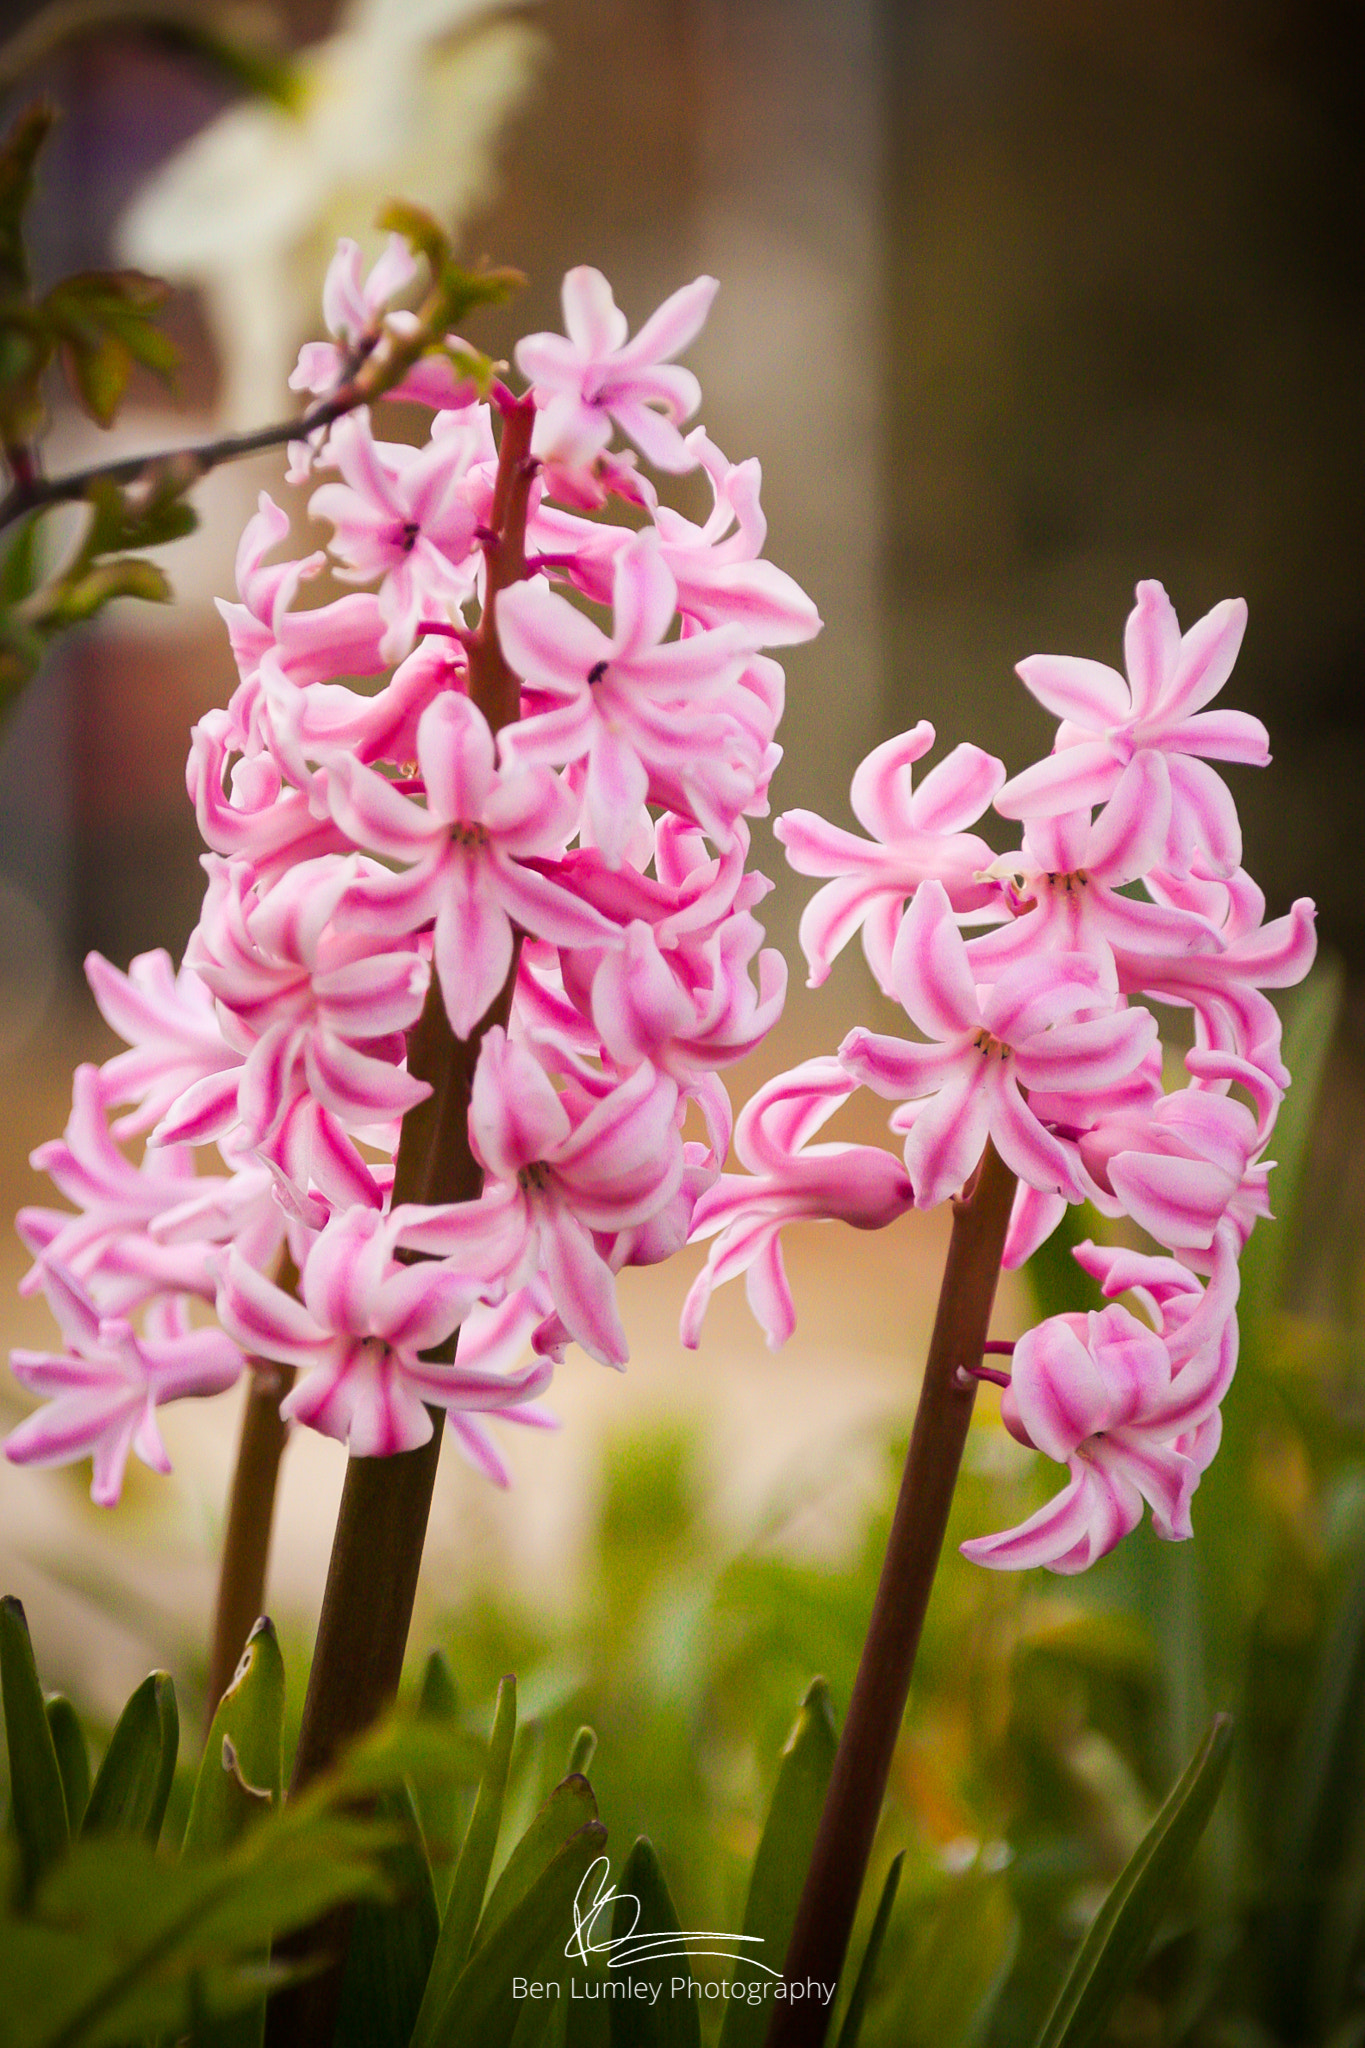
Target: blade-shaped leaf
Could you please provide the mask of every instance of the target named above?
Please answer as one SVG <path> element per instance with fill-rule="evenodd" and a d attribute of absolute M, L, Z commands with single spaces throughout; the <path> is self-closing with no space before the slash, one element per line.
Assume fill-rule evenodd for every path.
<path fill-rule="evenodd" d="M 82 1827 L 83 1834 L 137 1833 L 154 1845 L 159 1837 L 177 1761 L 179 1734 L 178 1712 L 173 1682 L 168 1673 L 154 1672 L 133 1692 L 117 1724 L 91 1791 Z"/>
<path fill-rule="evenodd" d="M 488 1757 L 451 1884 L 443 1925 L 432 1961 L 425 1994 L 412 2037 L 411 2048 L 426 2048 L 433 2028 L 465 1966 L 478 1922 L 496 1847 L 516 1725 L 516 1680 L 508 1675 L 499 1684 Z"/>
<path fill-rule="evenodd" d="M 224 1848 L 237 1839 L 250 1822 L 280 1803 L 282 1784 L 282 1737 L 284 1702 L 284 1669 L 276 1633 L 269 1619 L 262 1616 L 253 1629 L 236 1672 L 215 1713 L 194 1790 L 184 1838 L 185 1854 Z"/>
<path fill-rule="evenodd" d="M 607 1831 L 594 1819 L 565 1841 L 470 1958 L 431 2034 L 432 2048 L 508 2048 L 523 2004 L 515 1993 L 518 1981 L 540 1979 L 547 1964 L 562 1954 L 573 1925 L 573 1903 L 592 1866 L 603 1857 Z"/>
<path fill-rule="evenodd" d="M 0 1685 L 2 1689 L 10 1771 L 12 1824 L 19 1844 L 21 1884 L 26 1896 L 68 1847 L 70 1834 L 64 1785 L 37 1671 L 23 1607 L 17 1599 L 9 1595 L 0 1601 Z"/>
<path fill-rule="evenodd" d="M 619 1878 L 612 1924 L 611 1978 L 638 1984 L 645 1995 L 610 2000 L 610 2048 L 700 2048 L 700 2002 L 690 1996 L 691 1975 L 677 1915 L 659 1860 L 648 1838 L 638 1838 Z M 682 1982 L 675 1996 L 674 1982 Z"/>
<path fill-rule="evenodd" d="M 894 1904 L 906 1855 L 902 1849 L 894 1858 L 888 1870 L 872 1925 L 838 2036 L 838 2048 L 857 2048 L 876 1968 Z"/>
<path fill-rule="evenodd" d="M 62 1694 L 48 1696 L 45 1704 L 47 1717 L 64 1789 L 69 1826 L 73 1834 L 79 1830 L 89 1800 L 91 1784 L 89 1754 L 84 1735 L 72 1703 Z"/>
<path fill-rule="evenodd" d="M 475 1936 L 475 1947 L 482 1945 L 529 1891 L 561 1847 L 588 1822 L 597 1819 L 596 1801 L 587 1780 L 579 1776 L 564 1779 L 553 1791 L 511 1853 L 490 1894 Z"/>
<path fill-rule="evenodd" d="M 585 1725 L 578 1729 L 571 1744 L 566 1776 L 586 1775 L 597 1749 L 597 1735 L 592 1727 Z"/>
<path fill-rule="evenodd" d="M 460 1788 L 455 1782 L 414 1788 L 415 1804 L 432 1873 L 438 1903 L 444 1898 L 454 1857 L 460 1796 Z M 447 1730 L 458 1725 L 458 1695 L 447 1659 L 438 1651 L 433 1651 L 427 1660 L 417 1706 L 417 1717 Z"/>
<path fill-rule="evenodd" d="M 0 147 L 0 285 L 11 291 L 21 291 L 28 284 L 29 268 L 23 237 L 23 217 L 32 194 L 36 160 L 57 115 L 54 106 L 41 100 L 21 111 Z"/>
<path fill-rule="evenodd" d="M 745 1943 L 744 1955 L 774 1973 L 782 1968 L 831 1773 L 837 1740 L 828 1687 L 822 1678 L 811 1684 L 784 1750 L 768 1819 L 755 1857 L 742 1933 L 760 1940 Z M 770 2007 L 733 1998 L 727 2001 L 719 2048 L 759 2048 L 771 2017 Z M 736 1964 L 735 1981 L 743 1981 L 748 1973 L 743 1962 Z"/>
<path fill-rule="evenodd" d="M 1115 1884 L 1080 1949 L 1038 2041 L 1037 2048 L 1088 2048 L 1099 2036 L 1116 2003 L 1135 1978 L 1217 1800 L 1228 1767 L 1232 1737 L 1231 1718 L 1221 1714 L 1214 1719 L 1203 1743 Z"/>
<path fill-rule="evenodd" d="M 408 2048 L 428 1978 L 441 1924 L 431 1872 L 412 1795 L 404 1788 L 382 1795 L 376 1806 L 377 1816 L 395 1822 L 400 1838 L 382 1861 L 396 1893 L 392 1903 L 363 1902 L 356 1908 L 352 1922 L 333 2048 Z"/>

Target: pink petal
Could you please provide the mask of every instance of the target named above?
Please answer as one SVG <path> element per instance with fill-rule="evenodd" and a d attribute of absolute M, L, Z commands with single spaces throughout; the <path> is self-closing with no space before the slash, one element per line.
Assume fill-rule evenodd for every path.
<path fill-rule="evenodd" d="M 1037 654 L 1017 664 L 1016 672 L 1036 699 L 1055 716 L 1096 732 L 1127 724 L 1133 714 L 1129 688 L 1123 677 L 1107 665 L 1082 657 Z"/>

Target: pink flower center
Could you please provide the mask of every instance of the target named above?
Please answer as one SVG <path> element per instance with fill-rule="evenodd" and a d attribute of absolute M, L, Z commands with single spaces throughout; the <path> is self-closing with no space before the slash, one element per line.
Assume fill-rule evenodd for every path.
<path fill-rule="evenodd" d="M 524 1193 L 543 1192 L 549 1186 L 551 1178 L 551 1169 L 547 1163 L 538 1161 L 528 1164 L 519 1170 L 517 1176 L 518 1185 Z"/>

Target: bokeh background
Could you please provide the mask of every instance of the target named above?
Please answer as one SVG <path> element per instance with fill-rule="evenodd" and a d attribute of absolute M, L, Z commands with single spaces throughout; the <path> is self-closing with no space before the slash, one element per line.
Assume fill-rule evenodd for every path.
<path fill-rule="evenodd" d="M 527 289 L 470 337 L 504 355 L 519 332 L 557 324 L 557 278 L 579 261 L 603 268 L 634 325 L 675 285 L 708 270 L 723 288 L 695 351 L 708 430 L 731 457 L 761 456 L 771 554 L 811 591 L 827 623 L 818 642 L 792 651 L 778 808 L 808 804 L 843 819 L 851 768 L 876 740 L 928 716 L 945 748 L 970 737 L 1020 767 L 1048 742 L 1045 719 L 1011 674 L 1027 653 L 1065 650 L 1115 661 L 1135 580 L 1160 577 L 1187 624 L 1227 594 L 1245 594 L 1252 619 L 1233 694 L 1271 728 L 1274 769 L 1232 772 L 1253 870 L 1277 913 L 1308 892 L 1348 980 L 1310 1176 L 1320 1240 L 1291 1276 L 1294 1301 L 1355 1315 L 1365 1186 L 1365 904 L 1357 846 L 1365 749 L 1360 400 L 1362 168 L 1355 8 L 1290 0 L 653 0 L 543 0 L 525 94 L 492 148 L 483 198 L 463 186 L 465 251 L 525 270 Z M 546 1642 L 590 1601 L 605 1472 L 620 1513 L 638 1443 L 644 1500 L 680 1502 L 659 1474 L 686 1469 L 717 1556 L 756 1542 L 801 1564 L 849 1560 L 885 1487 L 884 1442 L 907 1421 L 944 1238 L 938 1219 L 909 1219 L 877 1239 L 793 1233 L 799 1336 L 773 1359 L 737 1301 L 718 1299 L 698 1358 L 673 1333 L 691 1266 L 626 1279 L 634 1359 L 623 1381 L 574 1356 L 555 1388 L 564 1434 L 508 1444 L 518 1483 L 505 1499 L 446 1456 L 425 1583 L 426 1614 L 466 1602 L 516 1602 Z M 182 782 L 187 728 L 235 679 L 212 597 L 231 594 L 234 542 L 262 487 L 292 505 L 302 550 L 320 539 L 272 458 L 217 473 L 201 487 L 202 531 L 164 556 L 179 598 L 167 613 L 132 606 L 60 647 L 7 725 L 0 752 L 0 1188 L 7 1209 L 41 1197 L 26 1155 L 65 1121 L 72 1063 L 110 1048 L 79 975 L 83 955 L 181 947 L 198 908 L 198 845 Z M 523 60 L 517 43 L 483 101 L 444 81 L 439 5 L 368 7 L 368 62 L 336 62 L 344 19 L 322 0 L 275 7 L 276 50 L 302 53 L 330 121 L 281 141 L 276 114 L 197 218 L 179 201 L 180 270 L 170 320 L 185 357 L 176 401 L 145 385 L 112 438 L 60 415 L 53 463 L 177 441 L 287 411 L 285 286 L 306 307 L 335 231 L 362 232 L 380 196 L 426 178 L 489 126 Z M 175 1480 L 136 1475 L 116 1516 L 89 1507 L 83 1475 L 0 1471 L 0 1576 L 25 1598 L 48 1676 L 108 1713 L 153 1661 L 195 1680 L 237 1419 L 231 1400 L 168 1418 Z M 39 60 L 6 94 L 5 116 L 42 88 L 63 108 L 34 218 L 43 276 L 110 262 L 178 150 L 242 102 L 218 74 L 144 35 L 111 25 Z M 343 1456 L 315 1439 L 288 1453 L 271 1599 L 305 1637 L 322 1579 Z M 778 886 L 770 930 L 795 966 L 787 1019 L 765 1066 L 827 1048 L 877 1003 L 861 963 L 849 958 L 817 999 L 796 970 L 797 890 Z M 41 1342 L 42 1312 L 12 1295 L 24 1261 L 16 1244 L 0 1258 L 0 1326 L 8 1342 Z M 689 1626 L 686 1602 L 659 1610 L 657 1681 Z M 1016 1469 L 988 1417 L 976 1451 L 978 1474 Z M 1360 1461 L 1353 1381 L 1337 1388 L 1344 1457 Z M 376 55 L 401 23 L 418 54 L 406 71 Z M 241 282 L 253 265 L 278 283 L 274 312 Z M 1007 1287 L 1002 1333 L 1028 1311 Z"/>

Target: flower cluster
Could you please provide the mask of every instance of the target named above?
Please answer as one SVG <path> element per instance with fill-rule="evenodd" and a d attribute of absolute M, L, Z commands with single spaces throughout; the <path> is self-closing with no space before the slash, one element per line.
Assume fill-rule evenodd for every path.
<path fill-rule="evenodd" d="M 97 1499 L 116 1498 L 129 1450 L 164 1467 L 155 1413 L 163 1401 L 227 1387 L 251 1358 L 294 1376 L 281 1412 L 371 1455 L 406 1451 L 431 1437 L 435 1409 L 490 1477 L 506 1478 L 485 1419 L 547 1420 L 536 1402 L 570 1339 L 613 1366 L 627 1358 L 614 1284 L 622 1266 L 659 1260 L 686 1242 L 697 1198 L 718 1179 L 732 1130 L 721 1070 L 756 1046 L 781 1012 L 786 975 L 753 913 L 769 885 L 748 867 L 749 818 L 766 813 L 784 674 L 766 650 L 811 638 L 820 620 L 792 579 L 765 560 L 758 463 L 729 461 L 689 418 L 701 394 L 674 358 L 702 327 L 716 284 L 701 278 L 668 300 L 631 341 L 604 278 L 580 268 L 563 284 L 567 334 L 530 336 L 516 353 L 528 390 L 460 388 L 436 357 L 401 392 L 433 409 L 423 445 L 385 441 L 362 410 L 292 457 L 331 536 L 327 553 L 273 560 L 290 522 L 264 495 L 238 550 L 238 602 L 221 606 L 241 682 L 194 730 L 187 774 L 209 877 L 202 912 L 178 973 L 163 953 L 88 968 L 98 1005 L 129 1049 L 79 1074 L 67 1133 L 34 1155 L 75 1210 L 27 1209 L 19 1226 L 69 1347 L 58 1355 L 15 1354 L 15 1372 L 46 1400 L 6 1441 L 11 1459 L 47 1464 L 93 1455 Z M 403 1165 L 434 1079 L 411 1055 L 422 1034 L 466 1064 L 473 1189 L 446 1201 Z M 402 316 L 386 306 L 412 267 L 396 245 L 366 281 L 343 244 L 324 299 L 334 343 L 306 348 L 295 382 L 315 392 Z M 637 452 L 661 472 L 703 471 L 714 507 L 699 525 L 663 503 Z M 309 608 L 300 593 L 324 569 L 357 588 Z"/>
<path fill-rule="evenodd" d="M 1268 1213 L 1266 1150 L 1285 1086 L 1278 1017 L 1264 989 L 1297 983 L 1314 957 L 1313 907 L 1306 899 L 1267 924 L 1263 895 L 1242 868 L 1237 811 L 1212 762 L 1266 763 L 1265 728 L 1245 712 L 1207 709 L 1229 676 L 1245 629 L 1245 605 L 1225 601 L 1183 635 L 1164 589 L 1145 581 L 1126 627 L 1126 676 L 1093 660 L 1038 655 L 1019 665 L 1026 687 L 1060 721 L 1051 754 L 1016 777 L 976 746 L 960 745 L 914 786 L 914 766 L 935 743 L 927 723 L 877 748 L 857 770 L 851 799 L 865 838 L 798 810 L 776 821 L 792 867 L 823 880 L 800 925 L 813 987 L 856 932 L 879 986 L 904 1009 L 917 1037 L 850 1031 L 835 1059 L 816 1059 L 768 1084 L 742 1113 L 736 1137 L 747 1175 L 725 1175 L 697 1203 L 693 1235 L 715 1240 L 684 1312 L 683 1338 L 694 1345 L 712 1287 L 745 1271 L 750 1301 L 774 1346 L 794 1325 L 778 1240 L 783 1222 L 816 1214 L 869 1228 L 958 1194 L 992 1145 L 1018 1182 L 1004 1263 L 1022 1264 L 1077 1202 L 1138 1224 L 1161 1251 L 1077 1250 L 1107 1298 L 1132 1293 L 1149 1320 L 1122 1306 L 1053 1318 L 1018 1341 L 1002 1409 L 1009 1430 L 1069 1469 L 1064 1492 L 1019 1528 L 963 1545 L 967 1555 L 986 1565 L 1081 1571 L 1135 1526 L 1147 1501 L 1160 1536 L 1188 1537 L 1190 1498 L 1219 1441 L 1220 1405 L 1237 1362 L 1237 1258 L 1257 1217 Z M 897 1103 L 890 1126 L 904 1136 L 903 1163 L 873 1148 L 807 1142 L 857 1084 Z M 1193 1013 L 1181 1085 L 1171 1087 L 1152 1005 Z M 1017 851 L 997 858 L 973 829 L 988 810 L 1022 827 Z"/>

